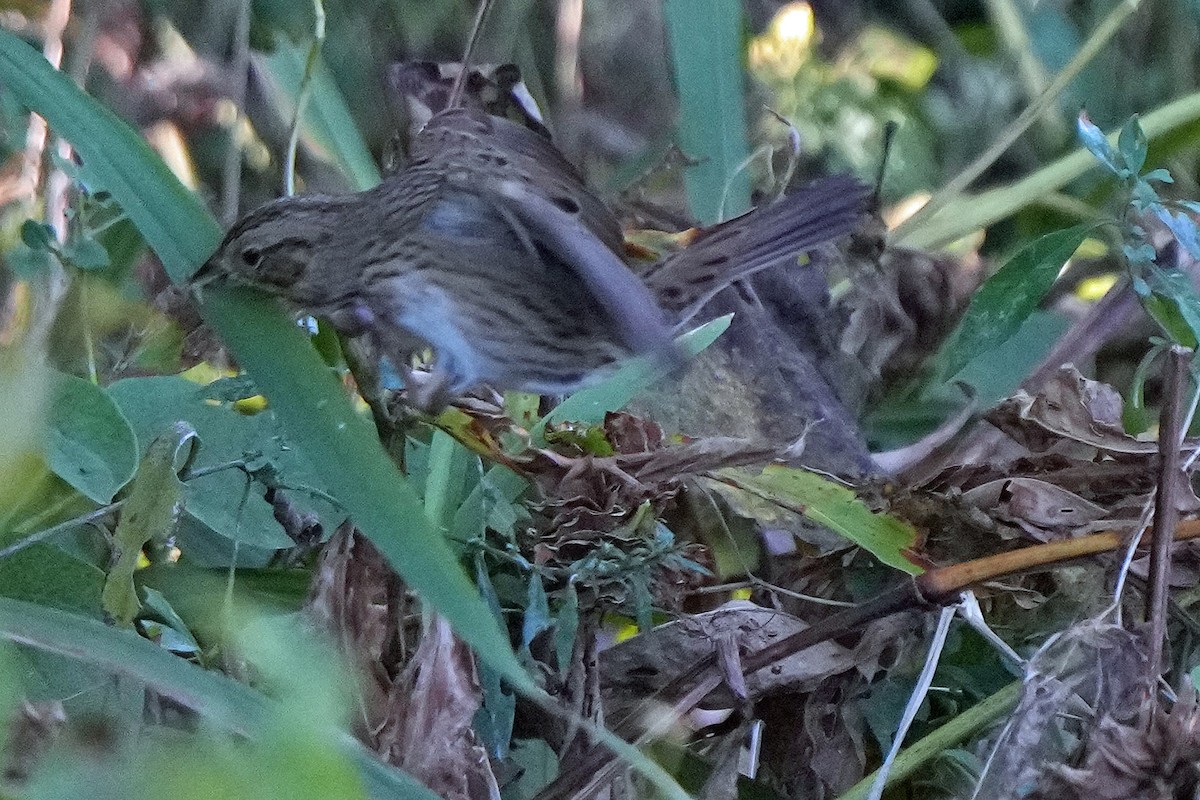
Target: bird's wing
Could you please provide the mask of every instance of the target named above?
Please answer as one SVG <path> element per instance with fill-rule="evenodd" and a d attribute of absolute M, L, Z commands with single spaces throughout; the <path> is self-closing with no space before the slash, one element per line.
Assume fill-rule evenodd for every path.
<path fill-rule="evenodd" d="M 642 273 L 643 279 L 667 310 L 677 313 L 683 322 L 720 290 L 771 265 L 848 233 L 863 219 L 871 188 L 849 176 L 834 176 L 819 180 L 772 203 L 702 231 L 687 248 L 655 264 Z"/>
<path fill-rule="evenodd" d="M 579 216 L 517 180 L 497 181 L 494 188 L 499 207 L 541 248 L 570 269 L 586 286 L 590 294 L 611 319 L 624 342 L 634 352 L 672 352 L 673 348 L 670 323 L 645 285 L 611 249 L 595 235 Z"/>

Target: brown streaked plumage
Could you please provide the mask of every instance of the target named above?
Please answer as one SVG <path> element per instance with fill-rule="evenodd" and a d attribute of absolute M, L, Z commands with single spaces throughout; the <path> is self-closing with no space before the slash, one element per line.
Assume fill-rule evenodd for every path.
<path fill-rule="evenodd" d="M 623 261 L 619 222 L 546 138 L 507 120 L 465 108 L 435 114 L 411 143 L 409 165 L 369 191 L 341 196 L 302 196 L 273 201 L 240 219 L 193 282 L 224 276 L 264 289 L 354 335 L 365 335 L 401 369 L 426 345 L 435 350 L 434 381 L 417 401 L 434 406 L 478 384 L 552 394 L 573 390 L 624 356 L 641 353 L 672 353 L 671 331 L 721 288 L 773 263 L 847 233 L 860 218 L 868 190 L 851 178 L 829 178 L 772 204 L 701 233 L 694 245 L 635 274 Z"/>

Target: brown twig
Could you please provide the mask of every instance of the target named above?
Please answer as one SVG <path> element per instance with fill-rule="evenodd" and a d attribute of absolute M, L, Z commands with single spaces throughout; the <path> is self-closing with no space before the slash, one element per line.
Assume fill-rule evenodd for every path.
<path fill-rule="evenodd" d="M 806 649 L 863 626 L 867 623 L 902 611 L 948 605 L 957 601 L 961 592 L 974 585 L 1061 564 L 1075 559 L 1115 551 L 1127 544 L 1124 532 L 1110 531 L 1089 536 L 1037 545 L 964 563 L 930 570 L 885 592 L 868 602 L 833 615 L 803 630 L 775 642 L 767 648 L 745 656 L 742 661 L 746 674 L 765 668 Z M 648 701 L 677 697 L 660 725 L 678 719 L 721 682 L 713 654 L 670 682 L 615 726 L 615 732 L 627 739 L 633 738 L 633 722 L 646 718 Z M 537 795 L 535 800 L 561 800 L 574 796 L 582 785 L 598 785 L 599 778 L 611 776 L 618 767 L 613 755 L 599 745 L 582 755 L 573 767 L 563 772 Z M 1174 541 L 1182 541 L 1200 538 L 1200 518 L 1180 521 L 1174 531 Z"/>
<path fill-rule="evenodd" d="M 1153 685 L 1161 671 L 1167 619 L 1167 592 L 1169 584 L 1172 545 L 1179 514 L 1176 498 L 1182 473 L 1180 467 L 1180 449 L 1186 430 L 1184 400 L 1189 388 L 1189 365 L 1194 351 L 1176 344 L 1169 350 L 1165 378 L 1164 404 L 1161 411 L 1159 434 L 1159 461 L 1145 615 L 1151 626 L 1151 639 L 1148 663 L 1151 672 L 1149 685 Z"/>

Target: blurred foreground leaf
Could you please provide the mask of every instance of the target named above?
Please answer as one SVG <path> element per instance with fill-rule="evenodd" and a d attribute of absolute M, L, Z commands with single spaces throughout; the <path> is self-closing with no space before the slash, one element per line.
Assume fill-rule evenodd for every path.
<path fill-rule="evenodd" d="M 103 390 L 86 380 L 74 376 L 60 375 L 55 378 L 45 445 L 47 462 L 55 473 L 81 493 L 99 503 L 107 503 L 129 481 L 137 467 L 138 446 L 133 430 L 121 411 Z"/>
<path fill-rule="evenodd" d="M 165 697 L 197 711 L 221 729 L 234 731 L 262 742 L 268 751 L 283 747 L 295 754 L 297 746 L 307 748 L 304 758 L 286 757 L 278 750 L 258 766 L 259 794 L 219 794 L 223 797 L 340 797 L 344 794 L 313 795 L 271 791 L 294 786 L 295 775 L 307 775 L 314 785 L 327 787 L 329 779 L 344 787 L 346 783 L 339 768 L 320 780 L 301 764 L 335 766 L 345 759 L 355 765 L 371 796 L 377 800 L 407 799 L 436 800 L 436 796 L 409 776 L 381 764 L 346 734 L 331 733 L 320 743 L 306 738 L 307 731 L 289 736 L 280 724 L 281 707 L 260 693 L 222 675 L 208 671 L 175 656 L 130 631 L 121 631 L 91 620 L 24 602 L 0 598 L 0 639 L 85 661 L 117 675 L 138 679 Z M 147 794 L 142 797 L 183 797 L 208 798 L 217 796 L 202 779 L 203 764 L 185 760 L 173 768 L 190 777 L 190 788 L 183 794 Z M 94 793 L 65 792 L 63 785 L 31 796 L 40 798 L 95 797 L 98 786 L 82 784 Z M 86 774 L 55 769 L 52 778 L 84 780 Z M 287 780 L 286 772 L 293 777 L 284 785 L 263 786 L 271 776 Z M 99 780 L 121 777 L 111 769 L 94 775 Z M 145 752 L 138 750 L 137 764 L 142 764 Z"/>

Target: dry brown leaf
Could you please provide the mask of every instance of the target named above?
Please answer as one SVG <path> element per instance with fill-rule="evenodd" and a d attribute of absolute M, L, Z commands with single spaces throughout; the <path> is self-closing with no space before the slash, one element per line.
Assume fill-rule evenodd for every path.
<path fill-rule="evenodd" d="M 1183 693 L 1170 713 L 1161 708 L 1148 710 L 1132 724 L 1123 724 L 1108 717 L 1104 718 L 1089 738 L 1085 754 L 1078 768 L 1064 765 L 1047 773 L 1038 789 L 1030 795 L 1030 800 L 1155 800 L 1171 798 L 1195 798 L 1200 787 L 1200 711 L 1197 707 L 1195 689 Z"/>
<path fill-rule="evenodd" d="M 317 563 L 305 610 L 312 621 L 331 636 L 339 651 L 372 678 L 367 690 L 372 696 L 358 705 L 369 717 L 360 721 L 365 731 L 373 731 L 381 720 L 370 717 L 372 711 L 379 711 L 383 697 L 390 689 L 393 677 L 400 668 L 402 644 L 399 640 L 399 620 L 403 613 L 404 595 L 401 582 L 379 551 L 347 521 L 341 524 L 322 550 Z"/>
<path fill-rule="evenodd" d="M 1107 717 L 1123 723 L 1138 718 L 1151 698 L 1151 687 L 1147 685 L 1147 645 L 1145 628 L 1132 632 L 1103 620 L 1091 619 L 1054 636 L 1029 660 L 1020 702 L 995 745 L 989 768 L 982 778 L 976 797 L 980 800 L 1004 800 L 1025 794 L 1018 789 L 1037 785 L 1043 774 L 1072 762 L 1077 745 L 1091 735 L 1098 720 Z"/>
<path fill-rule="evenodd" d="M 499 790 L 484 747 L 477 742 L 472 727 L 472 721 L 481 704 L 482 695 L 471 650 L 456 637 L 445 619 L 435 614 L 429 621 L 421 641 L 402 675 L 397 678 L 387 699 L 386 718 L 378 739 L 378 750 L 385 761 L 408 772 L 446 800 L 489 800 L 499 797 Z"/>
<path fill-rule="evenodd" d="M 965 492 L 964 499 L 1002 520 L 1016 524 L 1033 538 L 1043 541 L 1076 535 L 1082 526 L 1106 517 L 1109 510 L 1078 495 L 1046 481 L 1021 476 L 993 481 Z"/>
<path fill-rule="evenodd" d="M 714 652 L 717 641 L 723 637 L 735 636 L 743 655 L 755 652 L 777 640 L 808 627 L 807 623 L 786 613 L 762 607 L 747 601 L 732 601 L 712 611 L 695 615 L 657 627 L 606 650 L 601 657 L 601 682 L 607 716 L 618 719 L 633 705 Z M 810 690 L 823 678 L 855 668 L 859 660 L 857 652 L 832 642 L 823 642 L 765 669 L 746 676 L 744 690 L 751 700 L 772 692 Z M 737 701 L 726 688 L 714 692 L 701 704 L 708 708 L 732 708 Z"/>
<path fill-rule="evenodd" d="M 1088 446 L 1109 454 L 1151 455 L 1157 452 L 1156 441 L 1138 439 L 1125 433 L 1121 420 L 1123 401 L 1118 392 L 1106 384 L 1084 378 L 1074 366 L 1068 365 L 1061 368 L 1052 380 L 1048 381 L 1040 394 L 1034 396 L 1022 391 L 1000 404 L 987 415 L 987 419 L 1010 436 L 1034 452 L 1043 452 L 1066 441 Z"/>

